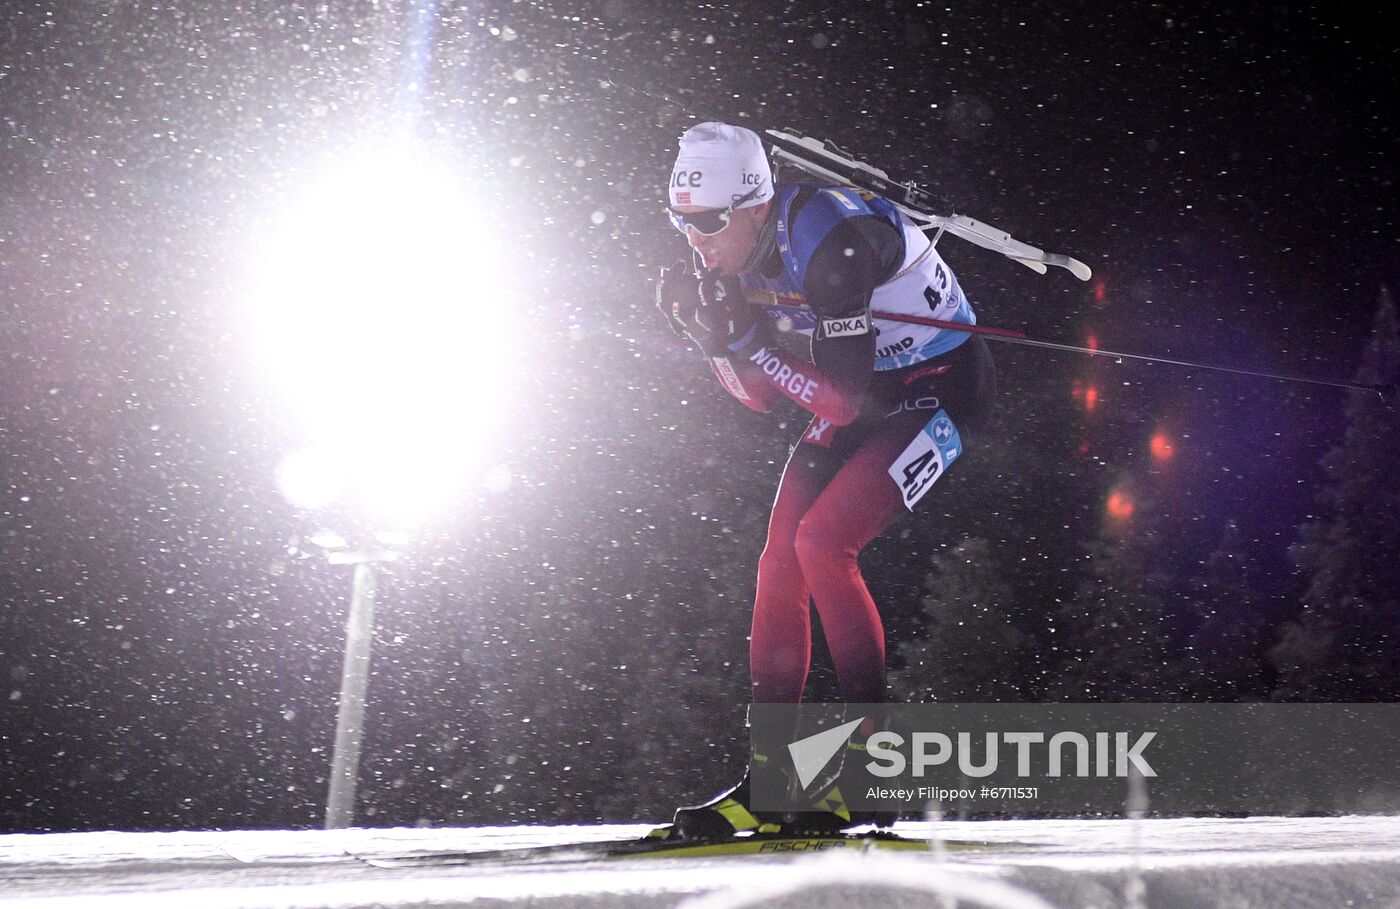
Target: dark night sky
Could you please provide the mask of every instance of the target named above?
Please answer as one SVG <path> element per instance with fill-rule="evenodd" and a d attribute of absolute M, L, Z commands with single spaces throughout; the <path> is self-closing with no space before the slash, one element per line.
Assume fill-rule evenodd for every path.
<path fill-rule="evenodd" d="M 1342 4 L 856 4 L 824 10 L 809 4 L 246 2 L 221 4 L 6 3 L 0 23 L 0 673 L 0 829 L 312 824 L 323 790 L 349 574 L 293 552 L 300 537 L 325 526 L 360 533 L 374 525 L 348 509 L 297 511 L 276 490 L 275 467 L 299 437 L 281 390 L 260 367 L 246 308 L 252 237 L 313 175 L 314 161 L 397 127 L 463 170 L 478 188 L 470 212 L 502 244 L 506 284 L 490 284 L 467 250 L 454 264 L 463 306 L 489 307 L 507 320 L 504 363 L 439 410 L 442 424 L 473 419 L 475 397 L 501 401 L 508 416 L 471 472 L 472 492 L 444 504 L 384 580 L 364 784 L 370 821 L 626 818 L 600 795 L 651 753 L 690 748 L 699 775 L 731 768 L 746 685 L 747 600 L 777 470 L 801 424 L 795 411 L 755 416 L 722 396 L 695 355 L 661 326 L 649 303 L 648 277 L 685 250 L 659 213 L 676 138 L 692 120 L 676 108 L 608 85 L 609 78 L 670 96 L 702 114 L 829 137 L 895 174 L 917 176 L 966 212 L 1095 268 L 1094 283 L 1043 275 L 952 239 L 940 246 L 987 323 L 1074 343 L 1350 378 L 1383 287 L 1396 283 L 1395 48 L 1375 25 L 1342 18 Z M 1116 490 L 1162 533 L 1161 569 L 1184 577 L 1237 521 L 1257 584 L 1277 598 L 1294 589 L 1286 551 L 1313 505 L 1321 457 L 1342 431 L 1341 393 L 1229 376 L 997 348 L 1003 388 L 996 439 L 928 512 L 873 550 L 867 570 L 893 630 L 906 629 L 931 555 L 971 535 L 991 539 L 998 558 L 1047 565 L 1022 577 L 1024 598 L 1056 598 L 1047 582 L 1110 522 L 1104 505 Z M 692 773 L 652 781 L 657 806 L 693 792 Z M 1154 461 L 1148 440 L 1162 432 L 1173 459 Z M 488 341 L 462 337 L 464 358 Z M 390 415 L 366 413 L 368 435 Z"/>

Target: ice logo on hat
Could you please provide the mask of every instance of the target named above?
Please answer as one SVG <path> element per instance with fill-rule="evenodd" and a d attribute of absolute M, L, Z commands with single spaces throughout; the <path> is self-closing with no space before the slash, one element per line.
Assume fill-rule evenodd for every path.
<path fill-rule="evenodd" d="M 758 186 L 760 190 L 738 207 L 745 208 L 761 204 L 772 196 L 772 175 L 762 141 L 753 130 L 718 122 L 704 122 L 690 128 L 680 138 L 680 150 L 673 168 L 670 189 L 670 205 L 691 205 L 709 208 L 725 208 Z"/>

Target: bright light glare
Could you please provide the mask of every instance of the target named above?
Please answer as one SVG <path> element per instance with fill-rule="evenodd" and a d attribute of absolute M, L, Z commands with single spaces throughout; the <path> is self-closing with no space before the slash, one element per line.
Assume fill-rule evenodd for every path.
<path fill-rule="evenodd" d="M 276 479 L 279 489 L 287 500 L 300 508 L 311 509 L 324 508 L 337 500 L 344 490 L 346 479 L 342 472 L 344 466 L 332 453 L 311 449 L 299 449 L 283 455 L 277 467 Z"/>
<path fill-rule="evenodd" d="M 406 144 L 384 144 L 341 157 L 290 198 L 271 229 L 258 238 L 249 308 L 267 372 L 302 430 L 303 444 L 280 464 L 278 482 L 290 502 L 316 508 L 337 497 L 384 520 L 410 521 L 451 502 L 481 465 L 499 429 L 508 343 L 500 250 L 492 240 L 509 222 L 508 215 L 471 190 L 460 174 L 444 162 Z"/>

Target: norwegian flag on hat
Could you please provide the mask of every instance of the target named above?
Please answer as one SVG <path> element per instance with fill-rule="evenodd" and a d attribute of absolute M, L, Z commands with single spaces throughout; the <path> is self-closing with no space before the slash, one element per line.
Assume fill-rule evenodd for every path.
<path fill-rule="evenodd" d="M 680 205 L 689 205 L 691 204 L 689 191 L 678 191 L 676 194 L 676 200 L 675 204 Z"/>

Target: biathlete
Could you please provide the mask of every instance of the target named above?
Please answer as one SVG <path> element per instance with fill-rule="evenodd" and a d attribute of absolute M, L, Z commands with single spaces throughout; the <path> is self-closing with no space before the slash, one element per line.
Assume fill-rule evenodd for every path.
<path fill-rule="evenodd" d="M 711 121 L 692 127 L 683 134 L 669 187 L 669 217 L 691 246 L 693 261 L 662 270 L 656 302 L 670 323 L 697 343 L 724 389 L 754 411 L 769 412 L 784 397 L 812 415 L 782 474 L 758 568 L 750 653 L 752 696 L 754 703 L 798 703 L 802 698 L 811 659 L 810 605 L 814 602 L 837 672 L 841 696 L 847 703 L 879 703 L 886 699 L 885 638 L 881 618 L 856 561 L 862 549 L 927 494 L 941 474 L 979 438 L 994 401 L 995 368 L 984 340 L 973 334 L 881 319 L 876 311 L 975 325 L 975 314 L 957 279 L 923 232 L 887 200 L 849 188 L 797 182 L 776 185 L 761 140 L 752 130 Z M 777 816 L 749 809 L 750 775 L 708 803 L 678 810 L 672 830 L 683 836 L 712 837 L 748 830 L 835 831 L 854 822 L 839 802 L 813 795 L 810 812 Z M 771 748 L 755 740 L 754 766 L 762 766 Z"/>

